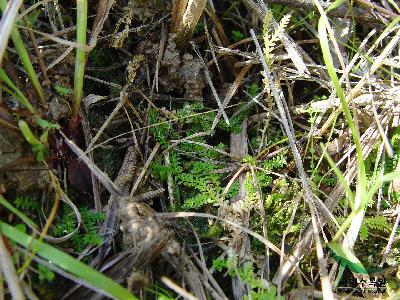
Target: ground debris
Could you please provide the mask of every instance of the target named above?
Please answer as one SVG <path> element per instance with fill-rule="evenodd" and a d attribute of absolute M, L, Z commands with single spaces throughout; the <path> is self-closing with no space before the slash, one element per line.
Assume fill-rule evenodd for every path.
<path fill-rule="evenodd" d="M 26 195 L 33 196 L 32 191 L 35 196 L 37 192 L 47 187 L 49 181 L 50 181 L 47 169 L 44 168 L 42 164 L 38 163 L 32 155 L 31 159 L 24 154 L 24 141 L 21 135 L 16 132 L 0 126 L 0 181 L 8 190 L 17 195 Z"/>
<path fill-rule="evenodd" d="M 131 248 L 135 249 L 142 246 L 151 244 L 150 241 L 163 237 L 163 239 L 168 240 L 170 236 L 170 234 L 166 228 L 154 217 L 154 210 L 144 203 L 133 202 L 128 196 L 120 200 L 119 216 L 121 221 L 121 229 L 123 232 L 123 242 L 125 248 Z"/>
<path fill-rule="evenodd" d="M 203 100 L 203 89 L 205 86 L 205 80 L 203 70 L 202 60 L 188 53 L 180 54 L 174 41 L 174 36 L 170 34 L 161 64 L 161 69 L 159 81 L 162 88 L 167 94 L 172 92 L 176 94 L 182 95 L 188 100 L 195 101 L 195 100 L 199 101 Z"/>

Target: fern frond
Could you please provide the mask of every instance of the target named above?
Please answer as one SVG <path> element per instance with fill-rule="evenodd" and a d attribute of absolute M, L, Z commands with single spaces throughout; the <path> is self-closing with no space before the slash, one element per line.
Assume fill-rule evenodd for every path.
<path fill-rule="evenodd" d="M 263 32 L 264 52 L 265 59 L 266 61 L 268 66 L 270 68 L 272 59 L 271 54 L 275 44 L 272 38 L 271 29 L 271 25 L 273 16 L 271 10 L 267 10 L 264 20 L 263 27 Z"/>
<path fill-rule="evenodd" d="M 276 48 L 277 41 L 278 43 L 281 35 L 286 28 L 291 18 L 291 14 L 284 15 L 280 21 L 276 29 L 272 31 L 273 25 L 272 27 L 273 14 L 271 10 L 267 10 L 264 20 L 262 35 L 263 33 L 264 50 L 263 48 L 264 57 L 268 67 L 272 69 L 274 58 L 273 50 Z M 270 88 L 268 80 L 265 77 L 263 81 L 267 93 L 265 94 L 267 95 L 265 100 L 269 108 L 273 106 L 273 100 L 270 94 Z"/>
<path fill-rule="evenodd" d="M 371 230 L 385 232 L 389 233 L 390 231 L 390 225 L 387 220 L 386 217 L 382 216 L 377 216 L 375 217 L 365 217 L 363 221 L 363 223 L 360 229 L 360 240 L 362 241 L 367 239 L 371 231 Z"/>
<path fill-rule="evenodd" d="M 278 25 L 278 27 L 275 31 L 272 37 L 272 40 L 275 42 L 279 40 L 282 33 L 283 33 L 287 26 L 290 21 L 291 17 L 291 13 L 290 13 L 283 16 Z"/>
<path fill-rule="evenodd" d="M 283 33 L 291 19 L 291 15 L 290 13 L 282 17 L 276 29 L 272 32 L 271 28 L 273 15 L 271 10 L 267 10 L 266 15 L 264 19 L 263 30 L 264 52 L 265 59 L 269 67 L 271 67 L 273 62 L 273 51 L 277 43 L 280 39 L 281 34 Z"/>

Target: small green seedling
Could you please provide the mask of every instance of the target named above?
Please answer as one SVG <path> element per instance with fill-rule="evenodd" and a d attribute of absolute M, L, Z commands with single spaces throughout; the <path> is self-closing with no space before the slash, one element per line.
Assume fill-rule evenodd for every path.
<path fill-rule="evenodd" d="M 47 154 L 47 150 L 44 144 L 45 141 L 47 141 L 48 134 L 48 130 L 45 131 L 40 138 L 41 139 L 37 139 L 33 134 L 28 125 L 25 121 L 21 120 L 19 120 L 18 125 L 23 135 L 26 140 L 31 146 L 33 152 L 36 156 L 36 160 L 39 161 L 43 161 L 46 154 Z"/>
<path fill-rule="evenodd" d="M 54 87 L 57 93 L 61 96 L 66 96 L 72 93 L 72 90 L 68 88 L 61 85 L 56 84 Z"/>
<path fill-rule="evenodd" d="M 243 39 L 244 37 L 243 33 L 241 31 L 237 30 L 232 30 L 231 35 L 233 41 L 236 42 L 237 42 Z"/>
<path fill-rule="evenodd" d="M 260 89 L 258 85 L 254 83 L 252 83 L 248 88 L 248 92 L 253 98 L 257 96 L 257 95 L 260 91 Z"/>
<path fill-rule="evenodd" d="M 37 271 L 38 273 L 39 279 L 42 283 L 44 281 L 51 282 L 54 280 L 55 276 L 54 272 L 52 272 L 49 268 L 45 267 L 47 266 L 41 265 L 39 263 Z"/>
<path fill-rule="evenodd" d="M 50 122 L 44 119 L 40 118 L 36 118 L 37 123 L 41 128 L 45 130 L 48 129 L 59 129 L 61 128 L 59 124 L 53 123 Z M 46 140 L 47 142 L 47 139 Z"/>

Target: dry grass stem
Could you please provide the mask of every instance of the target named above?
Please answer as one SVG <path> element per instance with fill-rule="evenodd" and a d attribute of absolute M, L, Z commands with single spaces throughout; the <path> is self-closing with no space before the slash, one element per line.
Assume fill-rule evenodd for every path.
<path fill-rule="evenodd" d="M 17 17 L 19 8 L 22 4 L 23 0 L 17 0 L 9 3 L 9 4 L 4 12 L 0 21 L 0 33 L 1 31 L 0 40 L 0 64 L 1 64 L 5 50 L 6 50 L 8 44 L 8 40 L 10 36 L 12 30 L 14 26 L 14 23 Z"/>
<path fill-rule="evenodd" d="M 170 279 L 166 277 L 162 277 L 161 280 L 163 283 L 178 294 L 185 299 L 192 300 L 198 300 L 198 298 L 193 295 L 189 292 L 184 289 Z"/>
<path fill-rule="evenodd" d="M 11 257 L 5 244 L 2 236 L 0 236 L 0 267 L 3 274 L 7 283 L 11 295 L 13 299 L 24 300 L 25 296 L 20 284 L 20 281 L 18 277 Z"/>
<path fill-rule="evenodd" d="M 197 23 L 201 16 L 205 7 L 207 0 L 182 0 L 179 1 L 176 18 L 174 29 L 176 33 L 175 41 L 178 47 L 183 49 L 187 46 L 197 24 Z M 187 6 L 184 14 L 181 17 L 181 14 L 186 2 Z"/>

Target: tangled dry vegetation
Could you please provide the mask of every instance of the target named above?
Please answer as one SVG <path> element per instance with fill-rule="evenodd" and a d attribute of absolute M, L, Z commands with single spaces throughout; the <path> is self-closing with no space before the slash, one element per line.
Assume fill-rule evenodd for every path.
<path fill-rule="evenodd" d="M 0 215 L 0 290 L 1 298 L 26 299 L 138 299 L 281 299 L 400 298 L 400 245 L 398 230 L 400 219 L 399 41 L 400 37 L 400 10 L 397 1 L 367 0 L 324 2 L 317 0 L 208 0 L 142 0 L 12 1 L 0 0 L 2 15 L 0 23 Z"/>

